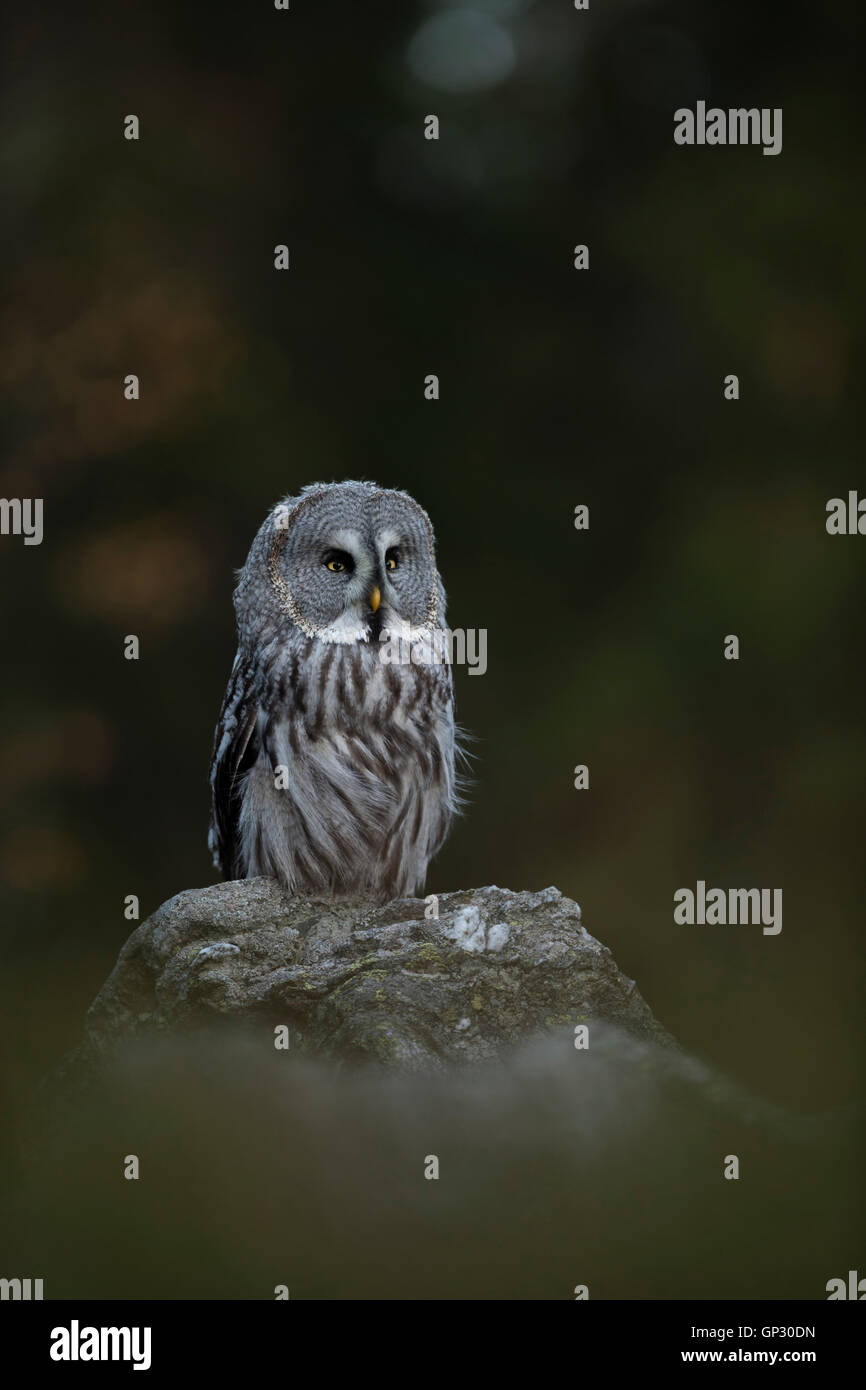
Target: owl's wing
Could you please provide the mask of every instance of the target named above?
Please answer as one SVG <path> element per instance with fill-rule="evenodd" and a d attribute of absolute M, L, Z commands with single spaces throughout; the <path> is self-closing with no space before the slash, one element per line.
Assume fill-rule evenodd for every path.
<path fill-rule="evenodd" d="M 254 692 L 255 669 L 244 650 L 239 647 L 224 697 L 216 729 L 210 771 L 210 781 L 212 792 L 212 810 L 208 842 L 214 865 L 228 879 L 239 873 L 238 852 L 239 782 L 245 772 L 254 765 L 259 753 L 259 742 L 256 732 L 258 705 Z"/>

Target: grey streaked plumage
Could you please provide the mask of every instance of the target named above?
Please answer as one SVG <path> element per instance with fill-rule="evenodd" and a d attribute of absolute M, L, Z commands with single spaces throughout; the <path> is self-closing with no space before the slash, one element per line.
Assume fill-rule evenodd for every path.
<path fill-rule="evenodd" d="M 275 506 L 256 535 L 235 592 L 239 645 L 216 731 L 211 772 L 213 808 L 209 841 L 215 864 L 227 878 L 273 875 L 292 891 L 324 895 L 365 894 L 384 900 L 416 892 L 423 886 L 428 862 L 443 842 L 457 804 L 454 707 L 450 665 L 441 661 L 423 664 L 382 662 L 383 640 L 410 632 L 412 641 L 425 642 L 444 628 L 445 593 L 436 567 L 432 527 L 425 512 L 408 494 L 358 482 L 313 485 Z"/>

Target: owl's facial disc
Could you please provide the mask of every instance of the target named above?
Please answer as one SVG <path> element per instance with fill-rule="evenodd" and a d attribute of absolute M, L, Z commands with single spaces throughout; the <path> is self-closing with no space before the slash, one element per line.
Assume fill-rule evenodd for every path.
<path fill-rule="evenodd" d="M 429 525 L 422 510 L 398 493 L 368 489 L 353 489 L 351 497 L 347 486 L 346 495 L 338 497 L 339 488 L 310 499 L 301 515 L 288 529 L 275 563 L 275 583 L 292 620 L 307 634 L 331 642 L 377 641 L 383 632 L 435 622 L 437 582 Z"/>

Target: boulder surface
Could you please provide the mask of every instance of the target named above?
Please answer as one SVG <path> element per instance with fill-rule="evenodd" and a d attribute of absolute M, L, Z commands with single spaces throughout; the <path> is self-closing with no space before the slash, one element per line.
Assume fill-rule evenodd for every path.
<path fill-rule="evenodd" d="M 380 906 L 361 899 L 330 901 L 288 896 L 272 878 L 225 882 L 175 895 L 130 935 L 113 971 L 88 1011 L 82 1060 L 95 1060 L 126 1038 L 212 1023 L 221 1017 L 285 1025 L 289 1047 L 324 1057 L 414 1068 L 493 1059 L 530 1036 L 603 1020 L 646 1042 L 674 1046 L 631 981 L 620 972 L 609 950 L 586 932 L 578 905 L 552 887 L 536 892 L 515 892 L 492 886 L 441 895 L 436 900 L 402 899 Z"/>

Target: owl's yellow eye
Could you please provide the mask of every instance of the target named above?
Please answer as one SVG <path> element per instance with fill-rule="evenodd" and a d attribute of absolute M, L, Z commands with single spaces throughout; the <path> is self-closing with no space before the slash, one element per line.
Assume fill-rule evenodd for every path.
<path fill-rule="evenodd" d="M 399 560 L 398 554 L 395 550 L 391 550 L 386 553 L 385 562 L 385 566 L 386 570 L 391 571 L 395 570 L 398 566 Z"/>
<path fill-rule="evenodd" d="M 330 572 L 335 573 L 340 573 L 346 571 L 350 573 L 354 571 L 354 562 L 350 554 L 344 551 L 338 550 L 332 550 L 325 553 L 323 557 L 323 562 Z"/>

